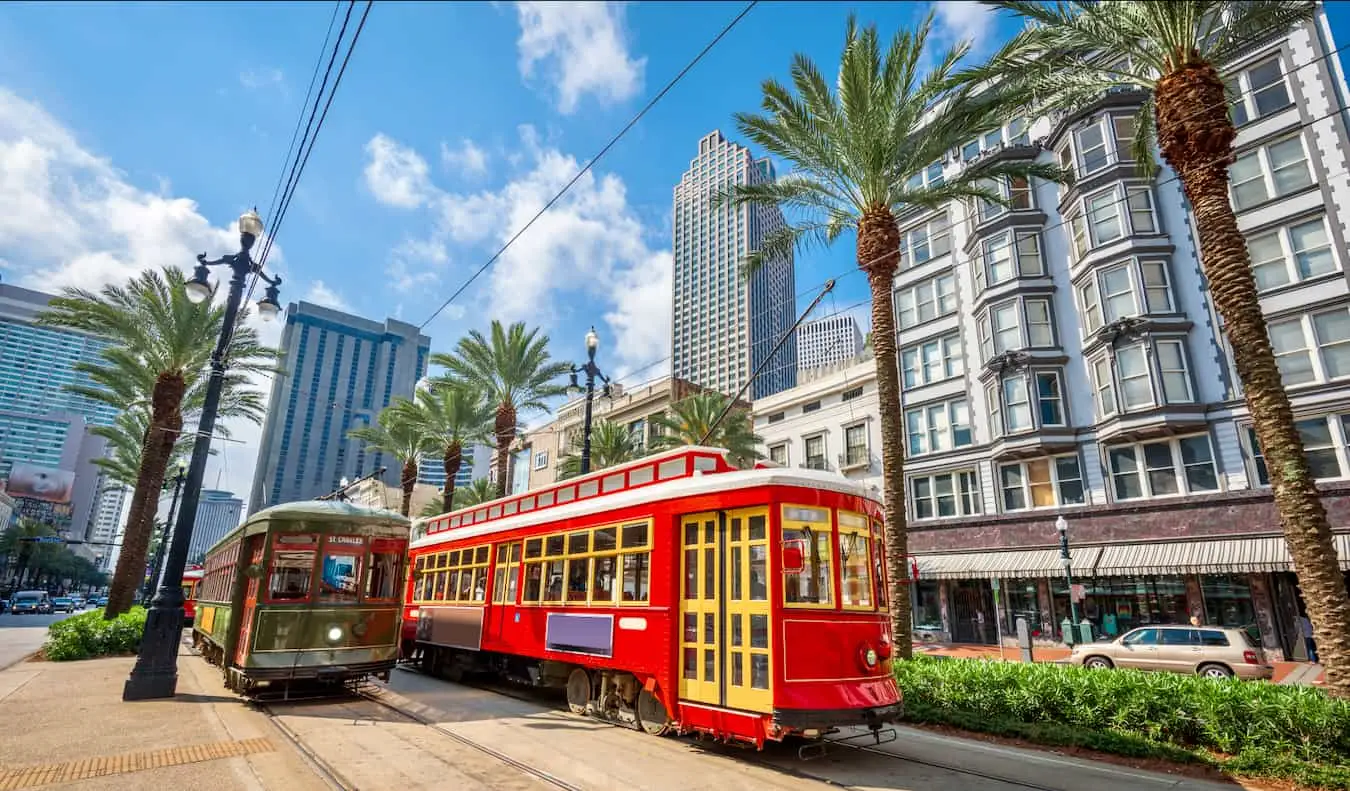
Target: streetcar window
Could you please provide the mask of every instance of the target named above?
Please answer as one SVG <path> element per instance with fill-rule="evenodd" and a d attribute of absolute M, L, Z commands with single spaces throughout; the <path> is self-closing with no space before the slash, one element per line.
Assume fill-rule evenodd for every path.
<path fill-rule="evenodd" d="M 827 524 L 816 527 L 783 528 L 785 602 L 791 604 L 829 604 L 831 600 L 831 540 Z"/>
<path fill-rule="evenodd" d="M 268 591 L 270 599 L 290 601 L 308 599 L 311 579 L 316 554 L 314 550 L 274 550 Z"/>
<path fill-rule="evenodd" d="M 381 543 L 381 539 L 375 539 L 372 543 L 372 550 L 366 577 L 366 588 L 365 595 L 367 599 L 394 599 L 397 595 L 398 571 L 402 556 L 401 546 L 396 552 L 393 546 Z M 401 544 L 401 542 L 390 542 L 390 544 Z"/>
<path fill-rule="evenodd" d="M 357 600 L 361 565 L 361 553 L 364 547 L 364 539 L 358 536 L 328 536 L 325 542 L 325 549 L 322 562 L 319 590 L 320 600 L 332 602 L 348 602 Z"/>
<path fill-rule="evenodd" d="M 554 505 L 554 493 L 550 491 L 540 494 L 538 497 L 538 503 L 539 507 L 544 507 Z"/>
<path fill-rule="evenodd" d="M 486 597 L 487 567 L 489 559 L 489 546 L 452 551 L 438 555 L 436 560 L 438 568 L 434 600 L 467 603 L 484 601 Z"/>
<path fill-rule="evenodd" d="M 560 504 L 574 500 L 576 496 L 576 487 L 572 486 L 569 486 L 557 491 L 557 499 Z"/>
<path fill-rule="evenodd" d="M 547 561 L 544 567 L 544 602 L 559 603 L 563 602 L 564 570 L 565 561 L 559 559 Z"/>
<path fill-rule="evenodd" d="M 535 497 L 524 497 L 520 502 L 520 509 L 522 512 L 534 510 L 535 505 Z"/>
<path fill-rule="evenodd" d="M 501 506 L 492 506 L 488 512 L 488 517 L 492 519 L 499 518 L 501 515 Z"/>
<path fill-rule="evenodd" d="M 617 529 L 613 527 L 597 529 L 594 533 L 594 550 L 598 552 L 611 551 L 617 548 Z"/>
<path fill-rule="evenodd" d="M 519 575 L 519 566 L 521 545 L 517 543 L 498 545 L 496 549 L 496 564 L 494 574 L 494 591 L 493 602 L 501 604 L 515 604 Z"/>
<path fill-rule="evenodd" d="M 648 527 L 646 523 L 625 525 L 622 530 L 622 547 L 626 549 L 633 548 L 646 547 L 648 543 Z"/>
<path fill-rule="evenodd" d="M 873 563 L 874 567 L 874 578 L 876 582 L 876 596 L 879 609 L 884 610 L 888 609 L 888 594 L 884 562 L 885 557 L 882 539 L 879 537 L 874 539 Z"/>
<path fill-rule="evenodd" d="M 586 554 L 590 549 L 589 543 L 590 535 L 589 531 L 573 532 L 567 536 L 567 551 L 569 555 L 574 554 Z"/>
<path fill-rule="evenodd" d="M 513 500 L 508 502 L 504 505 L 504 515 L 512 515 L 517 513 L 518 505 L 518 501 Z"/>
<path fill-rule="evenodd" d="M 613 556 L 594 558 L 593 575 L 591 586 L 591 602 L 601 604 L 612 603 L 614 599 L 614 581 L 617 558 Z"/>
<path fill-rule="evenodd" d="M 654 468 L 651 464 L 629 471 L 628 478 L 629 486 L 635 486 L 651 482 L 654 478 Z"/>
<path fill-rule="evenodd" d="M 584 482 L 579 486 L 579 496 L 583 498 L 593 496 L 597 494 L 599 490 L 599 482 L 594 480 L 590 481 Z"/>
<path fill-rule="evenodd" d="M 567 562 L 568 566 L 567 601 L 586 603 L 588 593 L 588 583 L 590 576 L 590 558 L 570 558 Z"/>
<path fill-rule="evenodd" d="M 694 459 L 694 471 L 712 471 L 716 469 L 716 458 L 709 456 L 696 456 Z"/>
<path fill-rule="evenodd" d="M 603 491 L 607 493 L 622 489 L 624 485 L 624 477 L 623 472 L 604 477 L 603 482 Z"/>
<path fill-rule="evenodd" d="M 560 556 L 564 554 L 565 550 L 565 540 L 563 535 L 553 535 L 546 538 L 545 554 L 550 557 Z"/>
<path fill-rule="evenodd" d="M 542 555 L 542 539 L 536 538 L 528 540 L 525 544 L 525 557 L 528 559 L 537 558 Z"/>
<path fill-rule="evenodd" d="M 525 566 L 525 587 L 521 599 L 522 603 L 536 603 L 540 601 L 542 592 L 542 563 L 532 563 Z"/>
<path fill-rule="evenodd" d="M 750 601 L 767 601 L 767 545 L 763 544 L 749 546 L 750 556 Z"/>
<path fill-rule="evenodd" d="M 846 607 L 870 608 L 872 604 L 872 578 L 870 554 L 871 540 L 865 532 L 853 532 L 844 526 L 844 514 L 840 514 L 839 554 L 841 581 L 841 604 Z"/>
<path fill-rule="evenodd" d="M 658 478 L 662 480 L 670 478 L 682 476 L 685 471 L 685 461 L 682 457 L 661 463 L 658 469 Z"/>
<path fill-rule="evenodd" d="M 627 554 L 623 555 L 623 602 L 644 602 L 648 600 L 649 574 L 649 552 L 644 552 Z"/>
<path fill-rule="evenodd" d="M 488 560 L 489 547 L 485 546 L 480 546 L 474 550 L 474 562 L 476 565 L 487 564 Z"/>

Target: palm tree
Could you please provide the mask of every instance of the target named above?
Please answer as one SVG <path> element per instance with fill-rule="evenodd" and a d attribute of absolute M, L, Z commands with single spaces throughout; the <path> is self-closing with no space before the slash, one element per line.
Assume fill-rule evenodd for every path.
<path fill-rule="evenodd" d="M 422 421 L 422 415 L 417 405 L 409 399 L 398 397 L 378 414 L 376 425 L 350 430 L 348 436 L 365 442 L 368 450 L 389 453 L 402 462 L 400 485 L 402 493 L 401 512 L 406 518 L 410 513 L 412 496 L 418 479 L 418 461 L 425 455 L 441 450 L 437 438 L 427 432 Z"/>
<path fill-rule="evenodd" d="M 545 400 L 566 393 L 566 387 L 554 382 L 572 369 L 570 363 L 553 361 L 547 349 L 548 337 L 539 335 L 538 327 L 529 331 L 522 321 L 505 328 L 497 319 L 491 322 L 490 340 L 476 329 L 460 340 L 453 354 L 433 354 L 430 362 L 446 367 L 450 381 L 458 381 L 484 393 L 495 409 L 493 430 L 496 446 L 495 466 L 498 496 L 505 496 L 508 485 L 510 449 L 515 439 L 519 414 L 526 410 L 546 410 Z"/>
<path fill-rule="evenodd" d="M 701 391 L 673 403 L 666 412 L 652 418 L 651 422 L 662 434 L 653 444 L 660 449 L 700 444 L 727 449 L 731 463 L 746 468 L 763 455 L 757 449 L 762 439 L 754 434 L 749 414 L 746 409 L 732 408 L 709 436 L 709 429 L 726 407 L 729 397 L 714 391 Z"/>
<path fill-rule="evenodd" d="M 987 84 L 1005 83 L 1022 92 L 1014 109 L 1035 113 L 1082 108 L 1110 89 L 1131 85 L 1147 95 L 1135 122 L 1134 157 L 1144 173 L 1156 172 L 1155 143 L 1179 179 L 1192 209 L 1204 273 L 1214 305 L 1221 316 L 1258 441 L 1266 460 L 1285 535 L 1327 673 L 1328 690 L 1350 698 L 1350 604 L 1327 517 L 1310 471 L 1268 335 L 1247 246 L 1230 202 L 1228 169 L 1237 132 L 1230 113 L 1227 65 L 1255 42 L 1283 35 L 1295 25 L 1313 19 L 1316 3 L 1286 1 L 1148 0 L 1137 2 L 1046 4 L 1038 2 L 994 2 L 1024 17 L 1030 24 L 985 64 L 966 73 L 970 79 Z"/>
<path fill-rule="evenodd" d="M 456 510 L 482 504 L 495 499 L 499 496 L 497 489 L 487 478 L 478 478 L 471 482 L 469 486 L 456 490 L 452 510 Z"/>
<path fill-rule="evenodd" d="M 736 114 L 737 128 L 755 144 L 794 165 L 794 172 L 773 182 L 736 185 L 720 196 L 719 204 L 777 206 L 789 211 L 792 221 L 766 238 L 744 263 L 751 271 L 808 243 L 831 244 L 850 231 L 857 235 L 856 261 L 868 279 L 872 297 L 872 339 L 880 400 L 885 504 L 894 640 L 900 656 L 909 656 L 911 633 L 903 486 L 903 440 L 892 286 L 902 244 L 896 217 L 912 210 L 941 208 L 954 199 L 981 199 L 1006 205 L 1007 201 L 993 185 L 1008 179 L 1063 179 L 1063 171 L 1050 165 L 998 159 L 943 179 L 925 178 L 950 151 L 1006 123 L 1005 109 L 993 91 L 981 93 L 953 79 L 957 62 L 967 53 L 968 44 L 957 45 L 941 56 L 928 74 L 919 74 L 932 22 L 931 14 L 916 31 L 899 31 L 883 58 L 875 26 L 859 31 L 855 19 L 849 19 L 836 87 L 829 86 L 815 64 L 804 55 L 795 55 L 790 72 L 794 91 L 772 79 L 763 82 L 763 114 Z"/>
<path fill-rule="evenodd" d="M 186 420 L 184 411 L 204 388 L 209 359 L 223 327 L 224 307 L 211 300 L 193 304 L 184 291 L 185 275 L 177 269 L 167 268 L 160 272 L 144 271 L 124 286 L 105 286 L 99 293 L 69 288 L 49 303 L 49 308 L 36 318 L 39 324 L 90 333 L 112 342 L 100 353 L 104 363 L 80 365 L 94 383 L 68 387 L 71 391 L 129 410 L 140 410 L 149 417 L 141 441 L 141 450 L 121 553 L 110 589 L 104 617 L 111 618 L 129 609 L 140 586 L 160 493 L 168 465 L 181 438 Z M 260 423 L 264 409 L 261 394 L 246 387 L 248 374 L 275 372 L 276 353 L 260 345 L 256 332 L 244 324 L 245 311 L 227 349 L 232 370 L 226 375 L 221 414 L 240 415 Z"/>
<path fill-rule="evenodd" d="M 490 440 L 494 407 L 481 392 L 462 382 L 433 382 L 430 387 L 418 391 L 416 395 L 417 416 L 423 431 L 439 443 L 445 474 L 445 483 L 442 490 L 442 501 L 453 502 L 455 479 L 462 465 L 464 446 Z"/>
<path fill-rule="evenodd" d="M 636 460 L 644 455 L 639 436 L 626 426 L 609 420 L 601 419 L 593 423 L 591 432 L 590 469 L 594 471 Z M 567 454 L 559 458 L 558 479 L 572 478 L 580 474 L 584 437 L 581 433 L 573 434 Z"/>

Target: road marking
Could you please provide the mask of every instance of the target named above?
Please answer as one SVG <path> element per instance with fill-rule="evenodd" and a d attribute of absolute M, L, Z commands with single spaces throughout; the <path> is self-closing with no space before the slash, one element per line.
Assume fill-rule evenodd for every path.
<path fill-rule="evenodd" d="M 156 750 L 86 758 L 60 763 L 0 769 L 0 791 L 11 791 L 58 783 L 63 783 L 161 768 L 276 751 L 274 746 L 266 737 L 240 740 L 208 743 Z"/>

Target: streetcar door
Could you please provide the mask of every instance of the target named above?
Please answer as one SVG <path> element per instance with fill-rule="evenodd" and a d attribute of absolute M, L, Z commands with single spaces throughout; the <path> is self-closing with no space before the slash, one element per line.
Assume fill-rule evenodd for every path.
<path fill-rule="evenodd" d="M 682 516 L 681 521 L 682 568 L 681 597 L 681 638 L 679 695 L 681 699 L 722 706 L 721 684 L 723 663 L 721 656 L 718 558 L 719 540 L 719 513 L 710 512 Z"/>
<path fill-rule="evenodd" d="M 238 623 L 238 635 L 235 647 L 235 665 L 241 667 L 250 650 L 253 621 L 260 589 L 265 573 L 252 577 L 247 577 L 243 598 L 243 604 Z M 266 535 L 255 535 L 250 538 L 253 544 L 246 568 L 251 565 L 262 565 L 266 546 Z"/>
<path fill-rule="evenodd" d="M 732 708 L 766 713 L 772 710 L 770 639 L 770 606 L 768 590 L 768 514 L 766 509 L 758 508 L 730 512 L 725 515 L 726 553 L 725 557 L 726 581 L 725 619 L 727 623 L 724 667 L 726 674 L 726 705 Z"/>

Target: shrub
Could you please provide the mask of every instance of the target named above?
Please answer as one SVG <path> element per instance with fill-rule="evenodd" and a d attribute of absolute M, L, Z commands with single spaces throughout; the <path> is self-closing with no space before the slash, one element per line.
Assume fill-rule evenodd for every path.
<path fill-rule="evenodd" d="M 1123 755 L 1207 762 L 1230 772 L 1290 779 L 1318 787 L 1350 788 L 1350 701 L 1337 700 L 1312 687 L 1213 679 L 1177 674 L 1151 674 L 1130 670 L 1100 671 L 1071 666 L 970 660 L 939 660 L 923 657 L 896 663 L 894 670 L 905 696 L 907 717 L 914 721 L 936 723 L 1056 745 L 1074 745 Z"/>
<path fill-rule="evenodd" d="M 52 625 L 44 649 L 47 659 L 54 661 L 65 661 L 136 652 L 145 627 L 146 613 L 145 608 L 135 607 L 110 621 L 104 619 L 102 610 L 89 611 L 63 620 Z"/>

